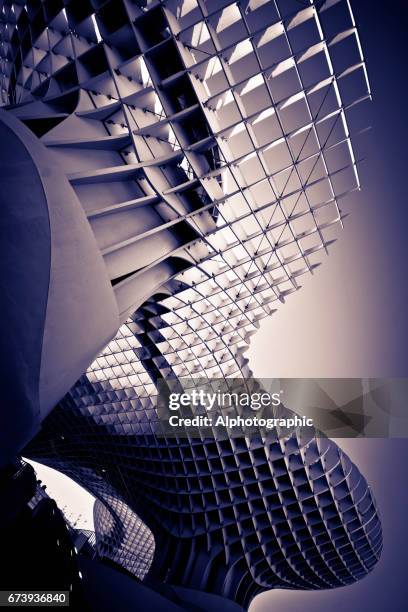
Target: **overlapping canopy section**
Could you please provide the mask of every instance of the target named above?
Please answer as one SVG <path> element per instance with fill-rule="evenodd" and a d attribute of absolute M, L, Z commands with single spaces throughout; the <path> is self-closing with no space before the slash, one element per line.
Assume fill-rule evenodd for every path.
<path fill-rule="evenodd" d="M 29 126 L 60 162 L 82 204 L 99 245 L 117 299 L 122 322 L 132 315 L 131 327 L 122 329 L 117 339 L 141 329 L 144 347 L 160 374 L 226 376 L 248 372 L 243 352 L 262 318 L 299 287 L 299 276 L 314 271 L 342 224 L 341 201 L 352 190 L 360 188 L 352 137 L 363 127 L 361 108 L 371 96 L 365 64 L 351 7 L 347 0 L 332 0 L 316 2 L 199 0 L 135 3 L 126 0 L 17 3 L 5 0 L 1 10 L 2 94 L 11 111 Z M 121 354 L 117 379 L 126 387 L 133 366 Z M 112 380 L 103 357 L 90 368 L 102 380 Z M 107 353 L 116 355 L 116 340 Z"/>
<path fill-rule="evenodd" d="M 166 377 L 225 378 L 250 374 L 245 352 L 260 320 L 299 288 L 299 277 L 316 269 L 342 224 L 341 200 L 360 186 L 353 138 L 362 127 L 360 108 L 371 96 L 356 26 L 348 0 L 305 1 L 283 0 L 172 0 L 161 2 L 133 2 L 129 0 L 31 0 L 25 3 L 3 0 L 0 16 L 2 97 L 9 111 L 28 126 L 64 171 L 92 229 L 110 279 L 123 323 L 117 334 L 45 422 L 42 431 L 26 452 L 82 481 L 105 505 L 100 509 L 101 529 L 107 528 L 105 552 L 132 570 L 142 558 L 144 572 L 152 557 L 152 538 L 142 529 L 132 545 L 126 538 L 138 512 L 157 540 L 152 572 L 162 580 L 217 593 L 246 605 L 263 588 L 324 588 L 351 583 L 372 569 L 381 551 L 381 527 L 369 488 L 361 474 L 333 442 L 294 435 L 284 440 L 168 440 L 155 437 L 157 378 Z"/>

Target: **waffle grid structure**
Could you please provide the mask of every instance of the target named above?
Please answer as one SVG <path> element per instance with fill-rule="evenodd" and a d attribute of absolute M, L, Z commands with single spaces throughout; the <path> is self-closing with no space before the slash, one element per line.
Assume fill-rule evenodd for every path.
<path fill-rule="evenodd" d="M 162 271 L 160 290 L 168 277 L 170 299 L 154 300 L 171 310 L 160 323 L 163 346 L 158 345 L 178 375 L 210 369 L 209 361 L 229 376 L 236 368 L 234 360 L 263 315 L 272 313 L 272 305 L 297 289 L 299 276 L 314 269 L 320 252 L 331 244 L 335 225 L 341 224 L 339 201 L 359 184 L 348 119 L 355 105 L 371 97 L 356 27 L 347 1 L 309 4 L 299 10 L 299 3 L 159 3 L 140 8 L 131 2 L 83 3 L 69 3 L 55 15 L 59 3 L 33 3 L 33 18 L 43 14 L 41 24 L 50 23 L 40 34 L 33 32 L 26 11 L 14 4 L 14 14 L 6 1 L 3 10 L 19 24 L 3 24 L 3 94 L 20 105 L 10 110 L 32 128 L 60 160 L 85 210 L 105 260 L 123 318 L 134 311 L 142 282 L 154 268 L 162 270 L 165 260 L 171 270 Z M 35 39 L 22 62 L 21 58 L 30 35 Z M 332 20 L 344 28 L 339 31 L 331 24 L 331 11 L 341 13 Z M 187 351 L 195 361 L 189 369 Z M 196 331 L 207 330 L 202 341 Z"/>
<path fill-rule="evenodd" d="M 382 547 L 381 526 L 371 491 L 362 475 L 335 443 L 325 438 L 304 437 L 299 433 L 280 439 L 271 435 L 264 438 L 216 440 L 182 439 L 162 439 L 149 435 L 116 434 L 114 426 L 100 425 L 91 405 L 88 409 L 64 402 L 46 421 L 43 430 L 29 448 L 30 454 L 74 477 L 90 489 L 109 509 L 111 487 L 119 493 L 124 509 L 129 506 L 151 530 L 155 540 L 155 553 L 150 559 L 150 575 L 173 584 L 221 594 L 246 606 L 257 593 L 270 588 L 330 588 L 351 583 L 365 575 L 377 563 Z M 132 524 L 122 514 L 105 538 L 115 543 L 115 558 L 130 570 L 139 556 L 151 550 L 151 539 L 146 537 L 146 547 L 134 547 L 134 559 L 126 559 L 128 550 L 123 538 L 117 536 L 122 526 Z M 81 477 L 84 465 L 100 478 Z"/>
<path fill-rule="evenodd" d="M 99 498 L 95 511 L 100 551 L 142 578 L 149 575 L 172 584 L 218 593 L 247 606 L 256 593 L 269 588 L 329 588 L 354 582 L 372 569 L 381 552 L 381 527 L 371 492 L 360 472 L 333 442 L 297 432 L 286 438 L 211 440 L 166 440 L 155 437 L 157 379 L 172 377 L 226 378 L 251 375 L 245 352 L 260 320 L 299 287 L 299 277 L 315 270 L 342 225 L 341 200 L 360 186 L 351 134 L 359 130 L 360 109 L 371 95 L 355 21 L 348 0 L 296 1 L 169 0 L 164 2 L 36 0 L 22 3 L 3 0 L 0 16 L 1 95 L 7 110 L 33 131 L 47 154 L 58 162 L 84 211 L 111 282 L 122 324 L 117 334 L 43 424 L 42 431 L 28 447 L 27 454 L 69 474 Z"/>
<path fill-rule="evenodd" d="M 138 516 L 124 503 L 113 496 L 105 495 L 106 504 L 99 500 L 94 503 L 94 525 L 96 540 L 96 549 L 101 558 L 105 557 L 114 561 L 142 580 L 147 574 L 150 567 L 154 552 L 154 538 L 149 529 L 143 524 Z"/>

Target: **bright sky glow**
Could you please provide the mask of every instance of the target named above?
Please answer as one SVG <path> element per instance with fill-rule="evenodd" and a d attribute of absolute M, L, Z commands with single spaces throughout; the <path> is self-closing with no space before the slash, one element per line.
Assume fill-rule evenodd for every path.
<path fill-rule="evenodd" d="M 34 461 L 24 458 L 24 460 L 31 464 L 37 474 L 37 478 L 43 482 L 41 483 L 46 485 L 46 490 L 49 496 L 54 499 L 60 509 L 71 524 L 77 528 L 92 530 L 94 529 L 93 516 L 93 506 L 95 498 L 79 485 L 71 479 L 58 471 Z"/>

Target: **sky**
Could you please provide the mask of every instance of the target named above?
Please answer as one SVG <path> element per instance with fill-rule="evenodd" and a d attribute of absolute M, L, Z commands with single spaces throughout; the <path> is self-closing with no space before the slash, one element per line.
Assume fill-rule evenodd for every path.
<path fill-rule="evenodd" d="M 49 496 L 56 501 L 58 506 L 72 525 L 79 529 L 93 530 L 94 526 L 93 521 L 93 506 L 95 498 L 74 481 L 60 472 L 30 459 L 24 458 L 24 460 L 31 464 L 37 473 L 37 479 L 41 480 L 46 486 L 46 491 Z"/>
<path fill-rule="evenodd" d="M 264 321 L 253 340 L 248 354 L 254 374 L 259 377 L 367 377 L 408 376 L 408 319 L 406 312 L 408 285 L 408 243 L 406 239 L 408 221 L 406 185 L 406 146 L 408 142 L 408 125 L 406 118 L 407 73 L 405 64 L 408 23 L 408 4 L 402 0 L 390 2 L 355 0 L 352 4 L 359 29 L 373 94 L 370 122 L 373 128 L 364 135 L 365 158 L 360 168 L 363 191 L 353 194 L 342 207 L 351 214 L 345 221 L 345 228 L 324 263 L 311 278 L 303 277 L 302 289 L 291 296 L 275 315 Z M 283 609 L 287 612 L 326 611 L 330 605 L 338 611 L 353 612 L 359 610 L 401 612 L 407 610 L 408 588 L 406 578 L 408 559 L 407 547 L 400 544 L 408 541 L 405 511 L 408 504 L 408 493 L 405 485 L 408 460 L 408 440 L 358 440 L 337 441 L 359 467 L 371 485 L 378 502 L 384 527 L 384 553 L 374 572 L 357 584 L 333 591 L 299 592 L 276 590 L 262 595 L 251 605 L 250 612 L 272 612 Z M 92 528 L 92 497 L 68 478 L 50 469 L 31 462 L 61 508 L 68 507 L 67 516 L 77 522 L 77 526 Z"/>

